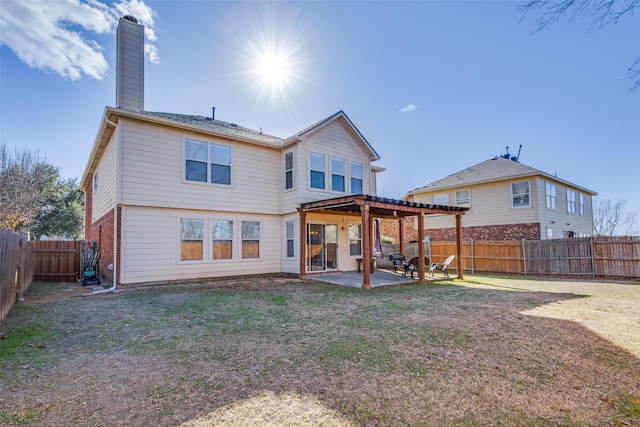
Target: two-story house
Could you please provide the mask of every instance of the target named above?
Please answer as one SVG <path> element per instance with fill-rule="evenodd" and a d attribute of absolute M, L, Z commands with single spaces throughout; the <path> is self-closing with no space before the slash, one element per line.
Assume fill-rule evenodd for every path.
<path fill-rule="evenodd" d="M 117 35 L 116 107 L 106 107 L 81 183 L 86 195 L 85 239 L 98 241 L 100 252 L 99 271 L 113 285 L 283 272 L 304 276 L 308 273 L 356 270 L 362 259 L 371 257 L 371 225 L 374 217 L 398 217 L 428 213 L 462 215 L 466 210 L 447 207 L 427 209 L 421 205 L 376 198 L 376 175 L 384 169 L 373 165 L 380 157 L 344 112 L 340 111 L 287 138 L 281 138 L 208 117 L 144 111 L 144 29 L 133 17 L 123 17 L 119 22 Z M 363 288 L 368 283 L 369 264 L 365 262 Z"/>
<path fill-rule="evenodd" d="M 593 230 L 592 197 L 598 193 L 521 163 L 515 159 L 498 156 L 490 159 L 408 192 L 404 199 L 422 203 L 429 203 L 471 208 L 465 216 L 463 231 L 464 239 L 483 240 L 504 240 L 523 239 L 532 240 L 590 236 Z M 455 240 L 454 224 L 449 217 L 434 215 L 425 220 L 425 234 L 435 240 Z M 416 238 L 416 221 L 409 221 L 405 226 L 405 235 Z"/>

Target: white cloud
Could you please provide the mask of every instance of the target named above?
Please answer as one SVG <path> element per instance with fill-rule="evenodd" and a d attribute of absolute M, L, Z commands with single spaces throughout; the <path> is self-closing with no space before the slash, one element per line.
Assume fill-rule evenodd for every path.
<path fill-rule="evenodd" d="M 412 104 L 408 104 L 408 105 L 404 107 L 399 110 L 399 113 L 409 112 L 414 110 L 418 107 L 417 106 Z"/>
<path fill-rule="evenodd" d="M 31 0 L 3 0 L 0 10 L 0 42 L 15 52 L 18 57 L 30 67 L 52 71 L 67 79 L 78 80 L 84 75 L 100 80 L 106 76 L 109 66 L 103 54 L 103 48 L 95 41 L 87 38 L 89 32 L 100 34 L 114 32 L 120 15 L 128 14 L 135 16 L 141 24 L 145 25 L 147 44 L 144 49 L 151 62 L 158 62 L 157 48 L 151 43 L 156 40 L 154 29 L 153 11 L 141 0 L 123 0 L 110 6 L 95 0 L 61 0 L 53 1 Z"/>

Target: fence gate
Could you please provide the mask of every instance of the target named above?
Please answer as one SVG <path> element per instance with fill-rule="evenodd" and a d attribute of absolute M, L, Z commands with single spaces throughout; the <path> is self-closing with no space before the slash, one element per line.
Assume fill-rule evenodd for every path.
<path fill-rule="evenodd" d="M 33 251 L 34 255 L 34 280 L 54 282 L 73 282 L 79 279 L 80 275 L 81 245 L 81 241 L 44 241 L 34 241 Z"/>

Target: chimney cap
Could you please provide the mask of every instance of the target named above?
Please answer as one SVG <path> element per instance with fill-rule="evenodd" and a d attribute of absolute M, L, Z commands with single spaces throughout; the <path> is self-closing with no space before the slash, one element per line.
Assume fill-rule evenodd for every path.
<path fill-rule="evenodd" d="M 135 23 L 138 23 L 137 19 L 134 16 L 130 15 L 124 15 L 123 18 L 124 19 L 131 21 Z"/>

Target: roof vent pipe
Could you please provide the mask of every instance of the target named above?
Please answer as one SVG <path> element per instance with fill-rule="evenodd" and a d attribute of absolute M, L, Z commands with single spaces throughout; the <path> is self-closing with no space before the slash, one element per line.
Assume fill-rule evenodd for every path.
<path fill-rule="evenodd" d="M 212 120 L 215 120 L 215 107 L 212 107 Z"/>

